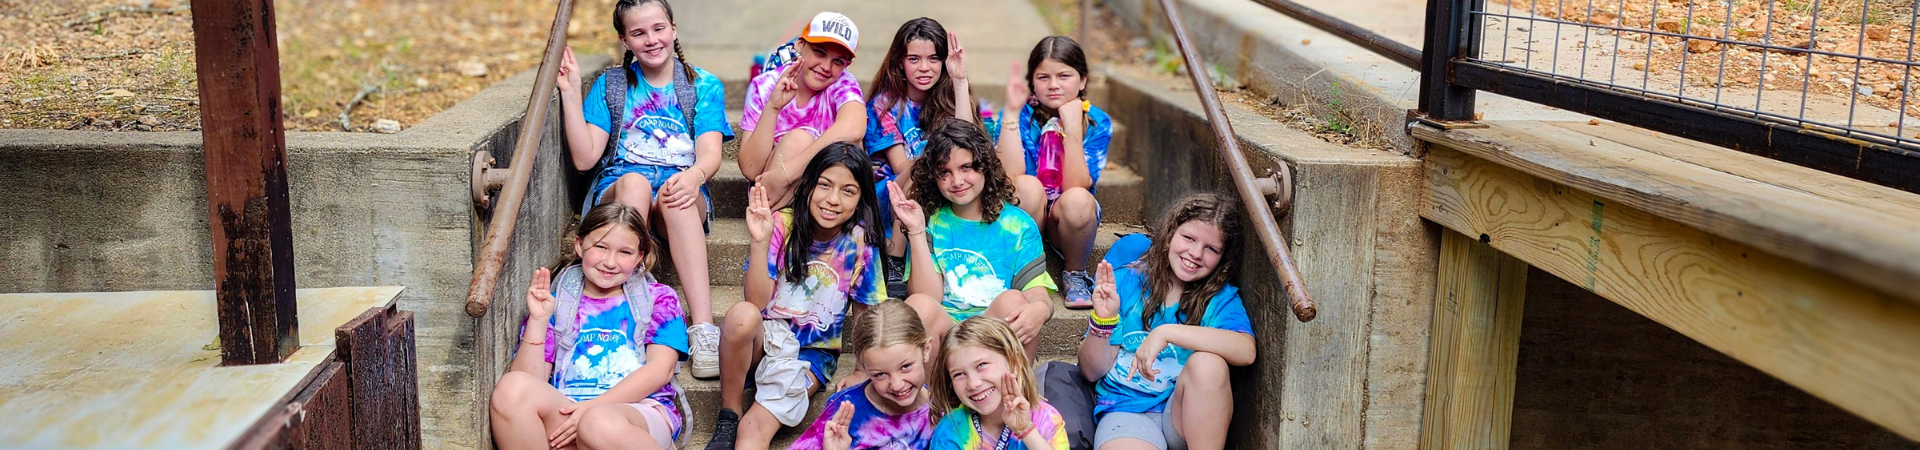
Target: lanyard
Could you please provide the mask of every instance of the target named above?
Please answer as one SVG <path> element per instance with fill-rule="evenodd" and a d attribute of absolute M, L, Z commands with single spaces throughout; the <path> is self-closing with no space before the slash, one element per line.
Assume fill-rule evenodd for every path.
<path fill-rule="evenodd" d="M 1007 448 L 1010 437 L 1010 432 L 1011 428 L 1003 425 L 1002 433 L 1001 431 L 998 442 L 994 450 L 1004 450 Z M 981 431 L 981 427 L 977 413 L 972 417 L 970 418 L 977 434 Z"/>

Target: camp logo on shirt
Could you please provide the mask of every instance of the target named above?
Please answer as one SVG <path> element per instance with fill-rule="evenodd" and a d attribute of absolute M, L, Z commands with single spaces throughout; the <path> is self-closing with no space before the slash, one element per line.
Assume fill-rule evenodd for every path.
<path fill-rule="evenodd" d="M 934 256 L 938 267 L 945 267 L 943 277 L 947 286 L 943 302 L 949 310 L 962 311 L 974 311 L 986 309 L 998 295 L 1008 289 L 1008 282 L 998 277 L 989 259 L 980 253 L 965 249 L 947 248 L 938 251 Z"/>
<path fill-rule="evenodd" d="M 693 153 L 693 143 L 687 127 L 680 117 L 681 112 L 658 91 L 649 94 L 647 100 L 631 108 L 628 116 L 632 117 L 621 134 L 622 159 L 630 163 L 674 165 L 678 164 L 674 155 L 686 155 L 690 158 Z"/>
<path fill-rule="evenodd" d="M 847 297 L 839 287 L 840 274 L 830 265 L 818 260 L 807 261 L 807 274 L 800 283 L 778 282 L 773 300 L 769 305 L 766 317 L 790 319 L 797 325 L 807 328 L 826 328 L 832 325 L 832 317 L 824 317 L 824 311 L 845 311 Z"/>
<path fill-rule="evenodd" d="M 1153 366 L 1158 371 L 1153 380 L 1148 380 L 1144 377 L 1136 377 L 1132 370 L 1132 362 L 1136 350 L 1149 335 L 1149 331 L 1137 330 L 1121 336 L 1120 352 L 1116 355 L 1114 371 L 1118 372 L 1119 377 L 1108 377 L 1120 384 L 1144 392 L 1161 392 L 1174 386 L 1173 382 L 1184 369 L 1180 361 L 1180 354 L 1183 350 L 1176 346 L 1168 345 L 1159 353 Z"/>
<path fill-rule="evenodd" d="M 577 392 L 592 395 L 598 395 L 606 391 L 642 366 L 642 361 L 624 330 L 593 328 L 586 328 L 579 332 L 576 346 L 575 357 L 573 364 L 574 370 L 567 372 L 567 380 L 563 380 L 562 391 L 571 394 Z"/>

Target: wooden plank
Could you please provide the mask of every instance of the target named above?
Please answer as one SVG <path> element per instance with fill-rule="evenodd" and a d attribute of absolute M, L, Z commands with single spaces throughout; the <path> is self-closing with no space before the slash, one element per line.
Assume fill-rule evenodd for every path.
<path fill-rule="evenodd" d="M 291 224 L 280 97 L 280 81 L 272 0 L 192 1 L 193 29 L 206 167 L 205 172 L 223 365 L 276 363 L 283 360 L 299 346 L 294 288 Z"/>
<path fill-rule="evenodd" d="M 1592 291 L 1717 350 L 1910 439 L 1920 439 L 1920 306 L 1814 267 L 1621 204 L 1586 191 L 1556 184 L 1443 145 L 1434 145 L 1427 157 L 1428 189 L 1421 216 L 1466 235 L 1486 236 L 1492 247 Z"/>
<path fill-rule="evenodd" d="M 341 359 L 345 361 L 351 382 L 353 410 L 353 449 L 364 450 L 416 449 L 420 447 L 417 386 L 412 337 L 413 325 L 411 312 L 401 312 L 390 306 L 371 309 L 335 330 Z"/>
<path fill-rule="evenodd" d="M 317 370 L 313 379 L 289 401 L 265 418 L 231 447 L 240 450 L 272 449 L 317 450 L 346 450 L 350 448 L 351 412 L 348 379 L 343 370 L 344 364 L 337 361 L 328 361 Z"/>
<path fill-rule="evenodd" d="M 1791 189 L 1657 154 L 1617 142 L 1538 122 L 1499 122 L 1485 129 L 1439 131 L 1416 126 L 1415 137 L 1513 168 L 1525 174 L 1599 195 L 1613 205 L 1630 207 L 1831 272 L 1920 304 L 1920 290 L 1911 289 L 1912 280 L 1920 279 L 1920 229 L 1920 212 L 1903 201 L 1870 202 L 1864 198 L 1842 203 L 1798 189 Z"/>
<path fill-rule="evenodd" d="M 1458 232 L 1443 231 L 1432 326 L 1428 374 L 1420 448 L 1427 450 L 1456 449 L 1506 449 L 1509 443 L 1520 331 L 1528 265 Z"/>

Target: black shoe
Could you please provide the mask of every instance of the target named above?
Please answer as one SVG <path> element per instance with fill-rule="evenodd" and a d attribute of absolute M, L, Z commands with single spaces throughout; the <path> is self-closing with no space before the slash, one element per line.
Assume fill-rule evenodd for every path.
<path fill-rule="evenodd" d="M 711 439 L 705 448 L 709 450 L 733 450 L 737 437 L 737 430 L 739 423 L 739 415 L 730 409 L 723 408 L 719 412 Z"/>
<path fill-rule="evenodd" d="M 905 256 L 898 257 L 887 255 L 882 258 L 886 286 L 890 295 L 903 299 L 906 297 L 906 283 L 908 260 Z"/>

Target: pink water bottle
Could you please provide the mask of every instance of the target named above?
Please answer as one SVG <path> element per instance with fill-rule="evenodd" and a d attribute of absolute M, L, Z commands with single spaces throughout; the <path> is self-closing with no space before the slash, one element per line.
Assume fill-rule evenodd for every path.
<path fill-rule="evenodd" d="M 1063 178 L 1062 168 L 1064 157 L 1064 138 L 1058 118 L 1052 118 L 1044 126 L 1039 140 L 1036 173 L 1038 180 L 1050 191 L 1059 191 Z"/>

